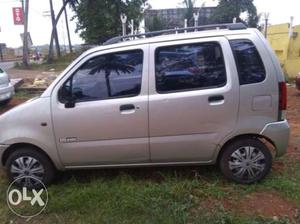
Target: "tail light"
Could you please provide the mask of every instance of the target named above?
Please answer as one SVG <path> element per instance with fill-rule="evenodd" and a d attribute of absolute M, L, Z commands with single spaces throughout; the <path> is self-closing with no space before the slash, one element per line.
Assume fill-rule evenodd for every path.
<path fill-rule="evenodd" d="M 279 85 L 279 109 L 280 111 L 288 109 L 287 108 L 287 87 L 285 82 L 280 82 Z"/>
<path fill-rule="evenodd" d="M 283 121 L 285 118 L 285 114 L 284 112 L 287 108 L 287 87 L 285 82 L 280 82 L 279 85 L 279 104 L 278 117 L 278 121 Z"/>

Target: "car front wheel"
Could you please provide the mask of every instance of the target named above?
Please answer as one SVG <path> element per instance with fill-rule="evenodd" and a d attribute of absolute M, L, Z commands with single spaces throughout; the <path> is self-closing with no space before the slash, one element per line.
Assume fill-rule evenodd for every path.
<path fill-rule="evenodd" d="M 16 180 L 16 184 L 21 187 L 37 188 L 41 188 L 41 181 L 45 185 L 49 185 L 52 181 L 54 177 L 55 173 L 55 169 L 48 157 L 42 153 L 34 149 L 30 148 L 23 148 L 17 150 L 10 154 L 7 160 L 6 165 L 7 174 L 10 180 L 12 181 Z"/>

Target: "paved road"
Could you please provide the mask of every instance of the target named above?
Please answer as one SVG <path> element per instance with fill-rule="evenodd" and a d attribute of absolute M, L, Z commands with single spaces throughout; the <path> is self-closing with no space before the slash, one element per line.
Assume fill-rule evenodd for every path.
<path fill-rule="evenodd" d="M 13 62 L 0 62 L 0 66 L 3 70 L 7 70 L 14 67 L 15 61 L 11 61 Z"/>

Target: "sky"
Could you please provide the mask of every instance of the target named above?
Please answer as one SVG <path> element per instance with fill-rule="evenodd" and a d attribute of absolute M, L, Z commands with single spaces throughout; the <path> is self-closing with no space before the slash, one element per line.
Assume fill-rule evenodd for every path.
<path fill-rule="evenodd" d="M 262 13 L 266 12 L 270 13 L 269 18 L 269 24 L 289 23 L 291 16 L 294 16 L 294 24 L 300 24 L 300 15 L 299 11 L 300 7 L 300 0 L 254 0 L 254 4 L 257 6 L 258 13 Z M 49 0 L 30 0 L 29 19 L 29 31 L 31 34 L 32 40 L 34 45 L 41 45 L 49 43 L 51 28 L 51 22 L 50 17 L 42 15 L 49 10 Z M 17 47 L 22 45 L 20 35 L 23 31 L 23 25 L 14 25 L 13 22 L 12 7 L 17 7 L 21 6 L 20 0 L 0 0 L 0 43 L 6 43 L 8 47 Z M 153 9 L 168 8 L 173 8 L 180 7 L 183 0 L 148 0 Z M 65 25 L 65 21 L 61 20 L 58 25 L 58 29 L 60 44 L 67 44 L 67 37 Z M 70 30 L 72 42 L 74 44 L 79 44 L 84 42 L 75 32 L 76 26 L 76 20 L 70 21 Z M 200 6 L 205 2 L 205 6 L 213 6 L 217 5 L 217 0 L 196 0 L 196 6 Z M 57 14 L 62 4 L 62 0 L 53 0 L 55 11 Z M 68 8 L 69 19 L 73 18 L 74 13 Z"/>

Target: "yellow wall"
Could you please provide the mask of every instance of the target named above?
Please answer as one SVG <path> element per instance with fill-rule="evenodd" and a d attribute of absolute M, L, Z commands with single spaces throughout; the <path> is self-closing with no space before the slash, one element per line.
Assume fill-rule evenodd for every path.
<path fill-rule="evenodd" d="M 293 31 L 298 36 L 289 38 L 289 24 L 287 23 L 285 24 L 273 25 L 268 28 L 268 39 L 278 58 L 282 66 L 285 73 L 291 78 L 295 77 L 300 71 L 300 25 L 293 27 Z"/>

